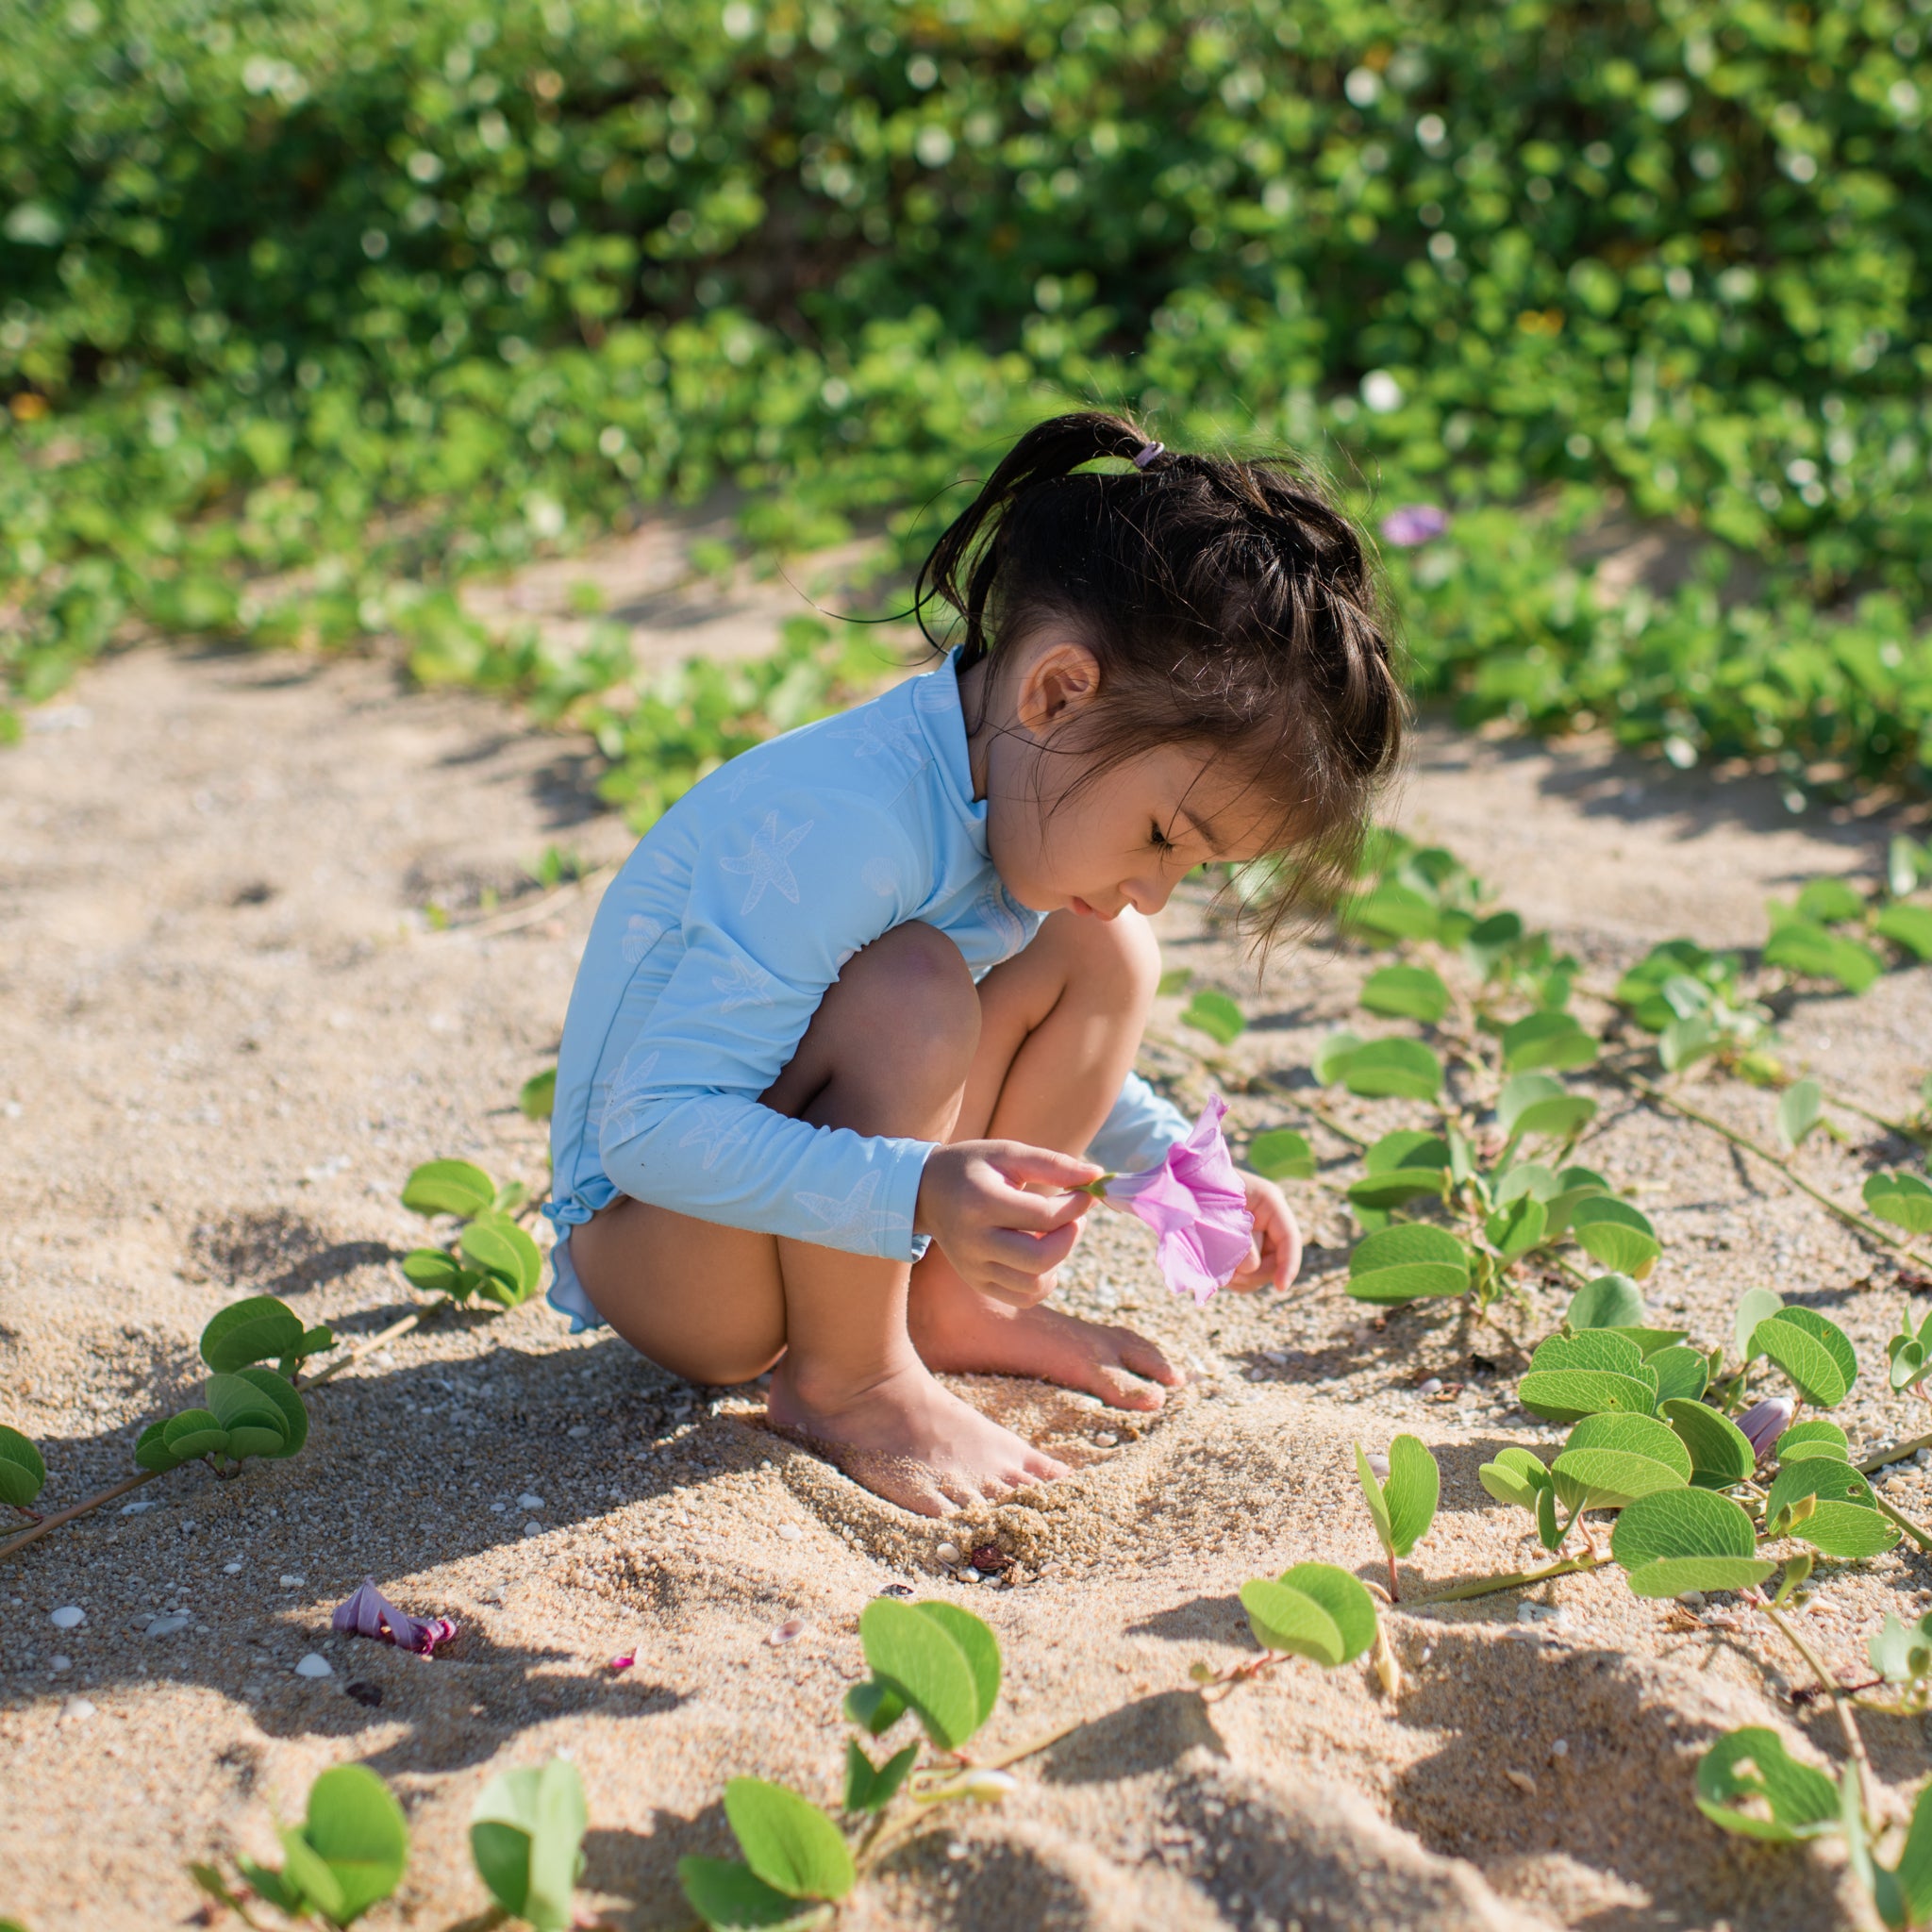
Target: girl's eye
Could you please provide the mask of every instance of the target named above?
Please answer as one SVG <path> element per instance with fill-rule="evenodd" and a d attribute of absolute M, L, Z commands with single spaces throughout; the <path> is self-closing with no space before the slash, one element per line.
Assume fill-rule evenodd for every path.
<path fill-rule="evenodd" d="M 1172 843 L 1164 834 L 1158 821 L 1150 822 L 1150 843 L 1157 851 L 1167 852 L 1174 849 Z"/>

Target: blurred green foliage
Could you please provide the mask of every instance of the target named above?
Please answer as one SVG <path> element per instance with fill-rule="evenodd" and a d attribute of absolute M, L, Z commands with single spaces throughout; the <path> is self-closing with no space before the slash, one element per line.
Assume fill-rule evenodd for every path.
<path fill-rule="evenodd" d="M 654 726 L 615 630 L 581 653 L 484 631 L 448 591 L 457 576 L 575 543 L 648 501 L 741 488 L 747 545 L 795 551 L 883 525 L 904 561 L 1023 425 L 1074 399 L 1132 403 L 1172 441 L 1288 442 L 1322 454 L 1365 512 L 1424 500 L 1454 512 L 1447 535 L 1391 558 L 1421 682 L 1482 713 L 1552 724 L 1585 710 L 1674 758 L 1773 754 L 1793 775 L 1925 779 L 1932 754 L 1932 650 L 1919 633 L 1932 581 L 1932 346 L 1927 343 L 1932 0 L 1239 0 L 1211 11 L 1163 0 L 849 0 L 841 6 L 584 0 L 0 0 L 0 679 L 30 702 L 130 625 L 330 645 L 401 631 L 421 674 L 514 690 L 593 724 L 636 817 L 654 810 Z M 1610 513 L 1673 521 L 1700 559 L 1682 589 L 1595 595 L 1583 535 Z M 687 686 L 665 697 L 702 766 L 746 692 Z M 793 637 L 792 709 L 826 703 L 844 667 Z"/>

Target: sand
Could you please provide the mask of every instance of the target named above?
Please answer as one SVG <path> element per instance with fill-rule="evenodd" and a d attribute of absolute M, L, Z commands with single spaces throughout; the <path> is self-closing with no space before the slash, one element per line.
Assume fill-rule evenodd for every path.
<path fill-rule="evenodd" d="M 185 1860 L 272 1852 L 317 1771 L 355 1759 L 387 1776 L 410 1813 L 415 1853 L 402 1891 L 370 1926 L 473 1924 L 488 1902 L 466 1859 L 469 1806 L 497 1770 L 569 1753 L 590 1793 L 584 1913 L 639 1930 L 686 1924 L 675 1859 L 729 1851 L 722 1782 L 753 1772 L 835 1799 L 862 1606 L 894 1583 L 969 1605 L 1000 1633 L 1008 1690 L 984 1740 L 994 1751 L 1072 1724 L 1003 1806 L 940 1822 L 856 1899 L 841 1923 L 865 1928 L 1651 1927 L 1813 1928 L 1856 1920 L 1836 1851 L 1760 1848 L 1718 1834 L 1690 1803 L 1695 1758 L 1718 1729 L 1768 1722 L 1812 1759 L 1837 1756 L 1835 1730 L 1787 1698 L 1805 1672 L 1760 1624 L 1635 1600 L 1615 1573 L 1387 1619 L 1407 1681 L 1391 1700 L 1365 1669 L 1293 1662 L 1208 1705 L 1188 1672 L 1255 1655 L 1235 1594 L 1242 1579 L 1311 1557 L 1382 1575 L 1349 1448 L 1413 1429 L 1441 1458 L 1443 1513 L 1402 1574 L 1406 1594 L 1536 1557 L 1475 1476 L 1503 1442 L 1555 1440 L 1512 1408 L 1519 1351 L 1557 1324 L 1565 1293 L 1539 1284 L 1482 1328 L 1441 1307 L 1374 1319 L 1341 1291 L 1346 1229 L 1331 1189 L 1292 1189 L 1314 1245 L 1295 1291 L 1192 1307 L 1164 1294 L 1138 1227 L 1099 1215 L 1070 1270 L 1069 1305 L 1144 1326 L 1187 1361 L 1193 1382 L 1151 1421 L 1035 1385 L 973 1380 L 969 1393 L 1081 1465 L 1060 1484 L 943 1525 L 896 1511 L 760 1424 L 757 1391 L 693 1389 L 544 1308 L 461 1316 L 406 1337 L 315 1397 L 308 1449 L 226 1484 L 190 1468 L 0 1565 L 0 1902 L 35 1932 L 177 1924 L 197 1907 Z M 414 1162 L 449 1154 L 538 1181 L 543 1140 L 513 1100 L 552 1054 L 593 897 L 565 898 L 494 937 L 430 930 L 421 908 L 530 891 L 518 869 L 553 841 L 607 862 L 631 842 L 587 791 L 584 749 L 472 694 L 408 694 L 384 665 L 141 649 L 90 669 L 0 766 L 0 1413 L 45 1445 L 56 1507 L 126 1472 L 137 1429 L 190 1391 L 199 1327 L 226 1300 L 265 1290 L 355 1336 L 408 1306 L 391 1264 L 422 1232 L 394 1197 Z M 1558 750 L 1467 740 L 1439 723 L 1424 731 L 1402 821 L 1449 843 L 1606 980 L 1657 938 L 1757 941 L 1764 896 L 1815 872 L 1871 865 L 1884 826 L 1785 813 L 1768 783 L 1667 774 L 1589 743 Z M 1707 1136 L 1635 1109 L 1610 1091 L 1589 1158 L 1635 1191 L 1670 1243 L 1652 1293 L 1701 1342 L 1723 1338 L 1739 1291 L 1764 1281 L 1831 1313 L 1876 1361 L 1901 1299 L 1894 1267 Z M 1298 1123 L 1311 1047 L 1348 1014 L 1366 957 L 1315 945 L 1276 958 L 1260 991 L 1197 899 L 1166 915 L 1170 957 L 1242 996 L 1257 1022 L 1230 1058 L 1287 1080 L 1237 1100 L 1243 1125 Z M 1932 973 L 1892 974 L 1864 999 L 1807 1001 L 1786 1027 L 1788 1057 L 1879 1109 L 1909 1107 L 1932 1018 Z M 1843 1571 L 1810 1621 L 1820 1648 L 1851 1672 L 1885 1608 L 1932 1605 L 1925 1561 L 1898 1554 Z M 432 1661 L 328 1631 L 328 1611 L 368 1574 L 408 1609 L 457 1618 L 461 1641 Z M 1847 1201 L 1871 1164 L 1903 1151 L 1877 1139 L 1807 1145 L 1806 1172 Z M 1840 1414 L 1862 1441 L 1916 1430 L 1920 1413 L 1865 1380 Z M 1880 1770 L 1906 1785 L 1928 1769 L 1918 1723 L 1868 1723 Z M 1771 1097 L 1710 1080 L 1701 1104 L 1768 1135 Z M 974 1583 L 941 1562 L 939 1545 L 997 1544 L 1008 1568 Z M 1145 1064 L 1196 1100 L 1201 1070 L 1156 1048 Z M 1345 1119 L 1396 1125 L 1401 1106 L 1340 1102 Z M 1925 1475 L 1909 1470 L 1889 1492 L 1932 1512 Z"/>

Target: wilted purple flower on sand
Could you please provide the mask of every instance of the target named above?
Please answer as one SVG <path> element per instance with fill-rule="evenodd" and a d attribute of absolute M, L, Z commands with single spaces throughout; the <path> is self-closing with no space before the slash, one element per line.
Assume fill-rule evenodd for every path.
<path fill-rule="evenodd" d="M 1409 505 L 1396 508 L 1380 524 L 1381 534 L 1391 543 L 1398 547 L 1417 547 L 1441 535 L 1447 529 L 1449 520 L 1445 510 L 1434 505 Z"/>
<path fill-rule="evenodd" d="M 1158 1261 L 1172 1291 L 1191 1293 L 1200 1306 L 1229 1281 L 1250 1253 L 1254 1222 L 1220 1125 L 1227 1108 L 1218 1095 L 1211 1095 L 1189 1135 L 1171 1149 L 1158 1168 L 1104 1178 L 1093 1187 L 1111 1205 L 1133 1214 L 1157 1232 Z"/>
<path fill-rule="evenodd" d="M 1738 1418 L 1738 1426 L 1752 1443 L 1758 1461 L 1763 1462 L 1777 1440 L 1790 1425 L 1795 1410 L 1795 1404 L 1790 1397 L 1763 1398 Z"/>
<path fill-rule="evenodd" d="M 353 1632 L 426 1656 L 457 1636 L 458 1627 L 449 1618 L 418 1619 L 397 1609 L 378 1591 L 370 1577 L 332 1615 L 332 1627 L 338 1632 Z"/>

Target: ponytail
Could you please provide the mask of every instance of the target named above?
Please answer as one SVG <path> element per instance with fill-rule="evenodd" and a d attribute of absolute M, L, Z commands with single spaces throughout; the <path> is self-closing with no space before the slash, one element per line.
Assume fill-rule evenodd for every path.
<path fill-rule="evenodd" d="M 951 607 L 961 670 L 990 659 L 995 678 L 1007 647 L 1044 621 L 1066 623 L 1097 656 L 1102 696 L 1081 731 L 1074 789 L 1130 757 L 1162 743 L 1192 744 L 1208 757 L 1237 760 L 1276 808 L 1275 890 L 1245 909 L 1268 941 L 1290 915 L 1328 901 L 1351 877 L 1376 791 L 1396 766 L 1407 713 L 1384 598 L 1362 534 L 1305 466 L 1286 457 L 1247 459 L 1163 451 L 1126 415 L 1083 410 L 1044 421 L 1024 434 L 924 560 L 915 584 L 913 613 L 935 650 L 947 645 L 926 622 L 930 603 Z M 1129 468 L 1087 470 L 1108 458 Z"/>

